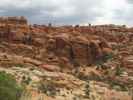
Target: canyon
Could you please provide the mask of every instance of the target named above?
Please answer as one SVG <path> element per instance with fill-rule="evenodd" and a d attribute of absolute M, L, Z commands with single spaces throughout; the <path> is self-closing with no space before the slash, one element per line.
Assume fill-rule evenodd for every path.
<path fill-rule="evenodd" d="M 133 98 L 133 35 L 133 28 L 122 25 L 116 25 L 112 24 L 106 25 L 94 25 L 88 24 L 88 26 L 75 25 L 55 26 L 50 23 L 47 25 L 39 25 L 35 24 L 31 25 L 25 17 L 22 16 L 18 17 L 0 17 L 0 71 L 4 71 L 11 74 L 15 77 L 19 84 L 23 83 L 27 78 L 30 78 L 29 84 L 26 85 L 26 92 L 21 96 L 22 100 L 132 100 Z M 32 97 L 26 97 L 28 93 Z"/>

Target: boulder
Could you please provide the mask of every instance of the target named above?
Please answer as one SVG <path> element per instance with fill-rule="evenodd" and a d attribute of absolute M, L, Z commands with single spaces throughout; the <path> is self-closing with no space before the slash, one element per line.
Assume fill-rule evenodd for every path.
<path fill-rule="evenodd" d="M 45 70 L 53 72 L 58 71 L 60 71 L 60 67 L 55 65 L 42 64 L 41 63 L 40 68 L 41 68 Z"/>
<path fill-rule="evenodd" d="M 88 64 L 89 60 L 88 62 L 88 55 L 89 57 L 88 50 L 88 44 L 82 43 L 80 43 L 76 42 L 78 43 L 74 42 L 72 44 L 72 49 L 74 61 L 80 64 L 80 65 L 83 64 Z"/>
<path fill-rule="evenodd" d="M 28 63 L 32 64 L 36 66 L 38 66 L 42 64 L 42 62 L 40 62 L 40 61 L 29 58 L 25 58 L 27 57 L 23 58 L 24 63 Z"/>

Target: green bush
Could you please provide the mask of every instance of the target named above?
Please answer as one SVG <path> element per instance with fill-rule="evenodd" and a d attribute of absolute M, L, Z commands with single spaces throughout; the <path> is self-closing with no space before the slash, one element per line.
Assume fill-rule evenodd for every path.
<path fill-rule="evenodd" d="M 103 54 L 105 55 L 101 58 L 96 60 L 95 63 L 98 67 L 100 67 L 109 60 L 113 59 L 114 57 L 115 56 L 111 53 L 109 54 Z"/>
<path fill-rule="evenodd" d="M 22 88 L 19 86 L 17 84 L 15 80 L 12 75 L 8 74 L 7 74 L 4 72 L 0 72 L 0 100 L 19 100 L 20 97 L 22 92 Z"/>
<path fill-rule="evenodd" d="M 121 72 L 125 72 L 124 71 L 123 67 L 119 66 L 118 65 L 115 69 L 115 75 L 119 76 L 123 73 Z"/>
<path fill-rule="evenodd" d="M 15 67 L 21 67 L 22 68 L 26 66 L 23 64 L 18 64 L 20 63 L 16 64 L 15 63 Z"/>

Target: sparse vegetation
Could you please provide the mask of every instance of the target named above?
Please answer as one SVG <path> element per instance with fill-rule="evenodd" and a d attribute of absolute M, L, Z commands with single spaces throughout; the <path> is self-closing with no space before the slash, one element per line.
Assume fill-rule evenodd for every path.
<path fill-rule="evenodd" d="M 86 91 L 85 89 L 85 98 L 89 98 L 90 94 L 90 89 L 89 82 L 85 87 Z"/>
<path fill-rule="evenodd" d="M 21 68 L 26 66 L 23 64 L 17 63 L 19 64 L 15 64 L 15 67 L 21 67 Z"/>
<path fill-rule="evenodd" d="M 42 90 L 40 91 L 46 94 L 46 95 L 54 97 L 56 94 L 57 90 L 55 86 L 53 86 L 55 85 L 51 83 L 53 82 L 48 81 L 50 82 L 45 82 L 41 81 L 40 83 L 39 90 Z"/>
<path fill-rule="evenodd" d="M 95 65 L 99 67 L 97 68 L 101 68 L 104 69 L 104 68 L 103 64 L 107 62 L 109 60 L 113 59 L 114 57 L 114 56 L 111 52 L 110 54 L 106 54 L 101 58 L 95 61 Z"/>
<path fill-rule="evenodd" d="M 108 60 L 113 58 L 115 56 L 111 53 L 109 54 L 107 54 L 103 56 L 103 62 L 107 62 Z"/>
<path fill-rule="evenodd" d="M 116 90 L 121 91 L 128 91 L 128 86 L 122 83 L 120 83 L 116 80 L 113 80 L 108 82 L 110 85 L 110 87 Z"/>
<path fill-rule="evenodd" d="M 115 75 L 120 76 L 124 70 L 121 66 L 117 66 L 115 70 Z"/>
<path fill-rule="evenodd" d="M 31 79 L 32 78 L 28 77 L 23 76 L 22 79 L 23 77 L 22 83 L 28 85 L 30 83 Z"/>

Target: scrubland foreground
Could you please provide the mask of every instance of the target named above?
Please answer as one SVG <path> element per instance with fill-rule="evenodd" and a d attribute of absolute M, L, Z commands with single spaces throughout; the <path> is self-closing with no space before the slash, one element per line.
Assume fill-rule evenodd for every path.
<path fill-rule="evenodd" d="M 46 25 L 30 25 L 25 17 L 0 17 L 0 100 L 133 100 L 133 28 L 127 28 L 124 24 L 123 26 L 113 25 L 95 25 L 82 26 L 78 25 L 72 26 L 52 26 L 52 24 Z"/>

